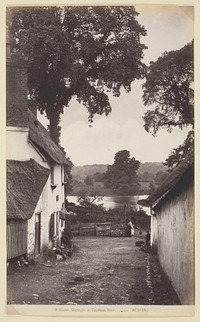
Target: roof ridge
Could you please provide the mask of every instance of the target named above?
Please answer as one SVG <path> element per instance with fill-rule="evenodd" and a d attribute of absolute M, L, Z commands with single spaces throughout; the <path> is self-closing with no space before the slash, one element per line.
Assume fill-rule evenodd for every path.
<path fill-rule="evenodd" d="M 52 139 L 49 134 L 47 130 L 42 124 L 35 116 L 30 110 L 28 110 L 29 126 L 29 137 L 32 142 L 41 150 L 41 152 L 45 154 L 56 163 L 69 165 L 70 162 L 68 160 L 65 156 L 63 152 L 60 148 Z"/>
<path fill-rule="evenodd" d="M 149 205 L 153 203 L 157 200 L 160 200 L 172 190 L 178 183 L 189 168 L 193 166 L 194 162 L 194 160 L 190 160 L 192 159 L 186 157 L 185 159 L 181 161 L 160 185 L 145 199 L 141 201 L 141 199 L 138 203 L 142 205 Z"/>

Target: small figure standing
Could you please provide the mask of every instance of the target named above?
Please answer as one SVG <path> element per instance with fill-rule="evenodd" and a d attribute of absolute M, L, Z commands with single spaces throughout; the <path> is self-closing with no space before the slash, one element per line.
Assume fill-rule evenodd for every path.
<path fill-rule="evenodd" d="M 147 231 L 146 238 L 146 246 L 150 246 L 150 233 L 151 232 Z"/>
<path fill-rule="evenodd" d="M 133 236 L 134 234 L 134 228 L 132 223 L 130 219 L 126 219 L 126 236 L 129 237 Z"/>
<path fill-rule="evenodd" d="M 65 225 L 65 227 L 62 233 L 61 238 L 61 245 L 64 245 L 69 248 L 72 248 L 72 243 L 73 235 L 71 229 L 71 225 L 69 220 L 66 220 Z"/>

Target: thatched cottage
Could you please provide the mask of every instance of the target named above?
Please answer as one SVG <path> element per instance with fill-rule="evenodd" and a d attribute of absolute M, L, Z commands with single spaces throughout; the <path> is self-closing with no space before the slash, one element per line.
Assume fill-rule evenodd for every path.
<path fill-rule="evenodd" d="M 169 278 L 182 304 L 186 305 L 190 305 L 194 304 L 195 283 L 194 280 L 195 275 L 194 254 L 194 165 L 192 161 L 185 160 L 180 163 L 160 186 L 145 200 L 147 204 L 151 206 L 152 215 L 151 220 L 151 244 L 157 251 L 160 263 L 164 271 Z"/>
<path fill-rule="evenodd" d="M 28 108 L 27 89 L 27 62 L 15 55 L 10 55 L 8 43 L 7 58 L 7 147 L 7 258 L 9 259 L 25 254 L 32 258 L 44 253 L 51 246 L 53 238 L 59 240 L 62 226 L 64 227 L 63 206 L 65 199 L 64 189 L 65 185 L 64 167 L 69 166 L 70 163 L 58 146 L 52 141 L 47 131 Z"/>

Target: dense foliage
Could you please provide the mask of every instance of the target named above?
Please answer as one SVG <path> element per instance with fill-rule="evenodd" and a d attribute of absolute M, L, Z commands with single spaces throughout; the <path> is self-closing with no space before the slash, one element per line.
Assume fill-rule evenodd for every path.
<path fill-rule="evenodd" d="M 182 128 L 188 125 L 193 125 L 194 119 L 194 90 L 190 87 L 194 80 L 193 59 L 193 42 L 176 51 L 166 52 L 155 62 L 151 62 L 146 77 L 146 81 L 143 86 L 144 91 L 143 98 L 145 106 L 155 104 L 155 109 L 146 111 L 144 118 L 145 124 L 145 129 L 152 132 L 154 134 L 161 128 L 166 127 L 169 131 L 174 127 L 178 127 Z"/>
<path fill-rule="evenodd" d="M 164 163 L 166 165 L 169 167 L 169 170 L 172 170 L 174 167 L 180 163 L 180 161 L 186 158 L 191 161 L 194 159 L 194 131 L 189 131 L 189 132 L 186 139 L 185 140 L 182 145 L 179 146 L 179 147 L 172 150 L 169 156 Z"/>
<path fill-rule="evenodd" d="M 144 91 L 143 100 L 145 105 L 154 105 L 153 109 L 147 111 L 144 116 L 145 126 L 146 131 L 151 132 L 154 136 L 160 128 L 166 128 L 169 132 L 175 127 L 183 128 L 189 126 L 193 127 L 194 123 L 194 91 L 192 87 L 194 81 L 193 50 L 193 41 L 179 50 L 166 52 L 154 62 L 151 62 L 146 75 L 146 81 L 143 86 Z M 190 131 L 184 144 L 173 150 L 165 163 L 167 165 L 171 168 L 176 166 L 189 152 L 191 156 L 191 150 L 193 147 L 192 136 Z"/>
<path fill-rule="evenodd" d="M 96 192 L 90 193 L 89 194 L 86 190 L 82 190 L 79 194 L 78 198 L 78 202 L 80 206 L 85 207 L 91 209 L 103 209 L 103 205 L 98 203 L 101 201 L 102 201 L 102 196 L 98 195 Z"/>
<path fill-rule="evenodd" d="M 138 180 L 137 173 L 136 173 L 140 165 L 140 162 L 135 159 L 130 157 L 130 152 L 126 150 L 121 150 L 115 154 L 114 162 L 113 165 L 108 166 L 108 169 L 106 173 L 105 172 L 104 181 L 105 187 L 111 188 L 111 190 L 115 193 L 119 195 L 133 195 L 134 193 L 138 193 L 139 189 L 139 184 Z"/>
<path fill-rule="evenodd" d="M 123 87 L 129 93 L 132 81 L 145 77 L 145 66 L 142 62 L 143 50 L 147 47 L 140 42 L 141 36 L 146 36 L 146 30 L 135 20 L 138 14 L 132 6 L 96 6 L 92 7 L 84 6 L 70 6 L 66 7 L 26 7 L 8 8 L 8 24 L 12 21 L 11 28 L 13 37 L 12 42 L 13 49 L 28 57 L 30 65 L 28 86 L 30 97 L 36 101 L 40 112 L 45 112 L 49 122 L 50 135 L 57 144 L 59 141 L 60 129 L 59 125 L 60 117 L 64 107 L 68 105 L 73 96 L 88 109 L 90 123 L 95 114 L 103 114 L 107 115 L 111 112 L 111 108 L 108 97 L 106 92 L 112 92 L 114 96 L 119 96 Z"/>
<path fill-rule="evenodd" d="M 93 181 L 91 177 L 90 176 L 86 176 L 85 181 L 84 179 L 84 183 L 88 186 L 93 186 Z"/>
<path fill-rule="evenodd" d="M 145 211 L 141 210 L 132 210 L 125 215 L 122 208 L 120 207 L 108 210 L 98 209 L 93 208 L 90 212 L 88 207 L 84 211 L 77 206 L 76 209 L 76 216 L 71 217 L 71 222 L 73 226 L 75 229 L 79 229 L 79 224 L 82 223 L 96 223 L 111 222 L 113 228 L 115 223 L 116 224 L 120 224 L 125 227 L 125 220 L 126 216 L 129 217 L 134 224 L 136 228 L 149 230 L 150 228 L 150 216 L 147 215 Z"/>

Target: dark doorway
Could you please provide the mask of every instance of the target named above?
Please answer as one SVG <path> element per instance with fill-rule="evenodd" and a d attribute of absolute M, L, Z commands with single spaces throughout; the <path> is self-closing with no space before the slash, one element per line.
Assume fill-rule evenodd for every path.
<path fill-rule="evenodd" d="M 41 248 L 41 213 L 37 213 L 35 216 L 35 254 L 36 256 L 40 254 Z"/>

